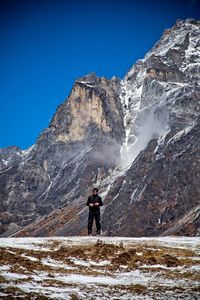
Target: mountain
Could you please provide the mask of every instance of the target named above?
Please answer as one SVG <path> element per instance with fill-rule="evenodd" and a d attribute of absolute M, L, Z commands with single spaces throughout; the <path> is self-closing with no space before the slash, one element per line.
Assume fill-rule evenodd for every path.
<path fill-rule="evenodd" d="M 186 235 L 200 235 L 200 227 L 200 87 L 200 21 L 188 19 L 184 21 L 178 20 L 172 28 L 165 31 L 161 38 L 151 50 L 128 71 L 123 80 L 116 77 L 109 79 L 98 77 L 93 73 L 76 80 L 68 98 L 57 109 L 47 129 L 42 132 L 33 146 L 26 150 L 21 150 L 17 146 L 0 149 L 0 173 L 1 217 L 0 236 L 23 236 L 86 235 L 88 209 L 85 205 L 93 187 L 98 187 L 104 203 L 102 210 L 102 226 L 104 235 L 135 236 Z"/>

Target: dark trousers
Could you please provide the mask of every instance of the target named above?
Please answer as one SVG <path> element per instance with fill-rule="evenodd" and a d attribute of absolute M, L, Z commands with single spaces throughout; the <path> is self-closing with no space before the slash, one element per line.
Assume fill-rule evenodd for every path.
<path fill-rule="evenodd" d="M 97 234 L 100 234 L 101 227 L 100 220 L 100 211 L 89 211 L 88 222 L 88 234 L 92 234 L 92 228 L 94 219 L 95 219 L 96 225 Z"/>

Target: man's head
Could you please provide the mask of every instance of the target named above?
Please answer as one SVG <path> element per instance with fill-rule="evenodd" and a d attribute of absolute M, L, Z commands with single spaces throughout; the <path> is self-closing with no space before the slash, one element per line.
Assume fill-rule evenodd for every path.
<path fill-rule="evenodd" d="M 98 189 L 97 188 L 93 188 L 92 191 L 93 195 L 97 195 L 98 193 Z"/>

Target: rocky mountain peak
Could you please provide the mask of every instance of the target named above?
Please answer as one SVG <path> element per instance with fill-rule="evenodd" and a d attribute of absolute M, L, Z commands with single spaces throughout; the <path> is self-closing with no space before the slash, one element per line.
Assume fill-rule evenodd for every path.
<path fill-rule="evenodd" d="M 100 78 L 95 74 L 97 73 L 92 72 L 88 74 L 81 77 L 76 80 L 76 82 L 83 82 L 87 84 L 87 83 L 90 84 L 95 84 L 95 83 L 97 84 L 100 80 Z"/>
<path fill-rule="evenodd" d="M 50 124 L 50 128 L 56 129 L 56 141 L 61 141 L 65 142 L 82 140 L 88 137 L 91 139 L 93 135 L 98 135 L 103 133 L 107 134 L 108 133 L 115 138 L 118 139 L 118 128 L 123 126 L 122 118 L 121 103 L 118 98 L 118 93 L 119 83 L 114 80 L 109 80 L 104 77 L 100 78 L 93 73 L 92 73 L 76 80 L 70 94 L 68 99 L 59 107 Z M 117 124 L 113 129 L 113 122 Z"/>
<path fill-rule="evenodd" d="M 125 117 L 124 119 L 126 131 L 126 139 L 123 150 L 129 158 L 128 163 L 132 162 L 140 151 L 145 147 L 150 139 L 155 136 L 161 136 L 171 128 L 182 129 L 190 124 L 199 114 L 199 84 L 200 80 L 199 76 L 200 72 L 200 26 L 199 21 L 188 19 L 184 21 L 180 20 L 171 28 L 165 31 L 161 38 L 142 60 L 138 60 L 135 65 L 131 68 L 122 81 L 121 95 L 120 96 L 123 104 Z M 138 135 L 145 137 L 142 140 Z M 139 146 L 135 141 L 140 142 Z"/>

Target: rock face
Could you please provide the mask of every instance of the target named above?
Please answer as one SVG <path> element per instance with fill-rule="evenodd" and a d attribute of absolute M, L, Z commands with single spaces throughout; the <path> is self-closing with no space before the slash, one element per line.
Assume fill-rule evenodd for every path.
<path fill-rule="evenodd" d="M 174 234 L 185 235 L 200 235 L 200 227 L 200 101 L 200 22 L 190 19 L 179 21 L 170 29 L 165 31 L 161 38 L 143 60 L 138 60 L 122 80 L 115 77 L 111 79 L 99 78 L 93 73 L 76 80 L 68 99 L 59 106 L 47 129 L 42 132 L 33 146 L 25 151 L 15 147 L 0 149 L 0 171 L 1 216 L 0 236 L 19 236 L 84 235 L 86 231 L 88 208 L 84 206 L 92 187 L 99 187 L 104 203 L 102 210 L 102 225 L 104 234 L 109 235 L 142 236 L 153 236 Z"/>

